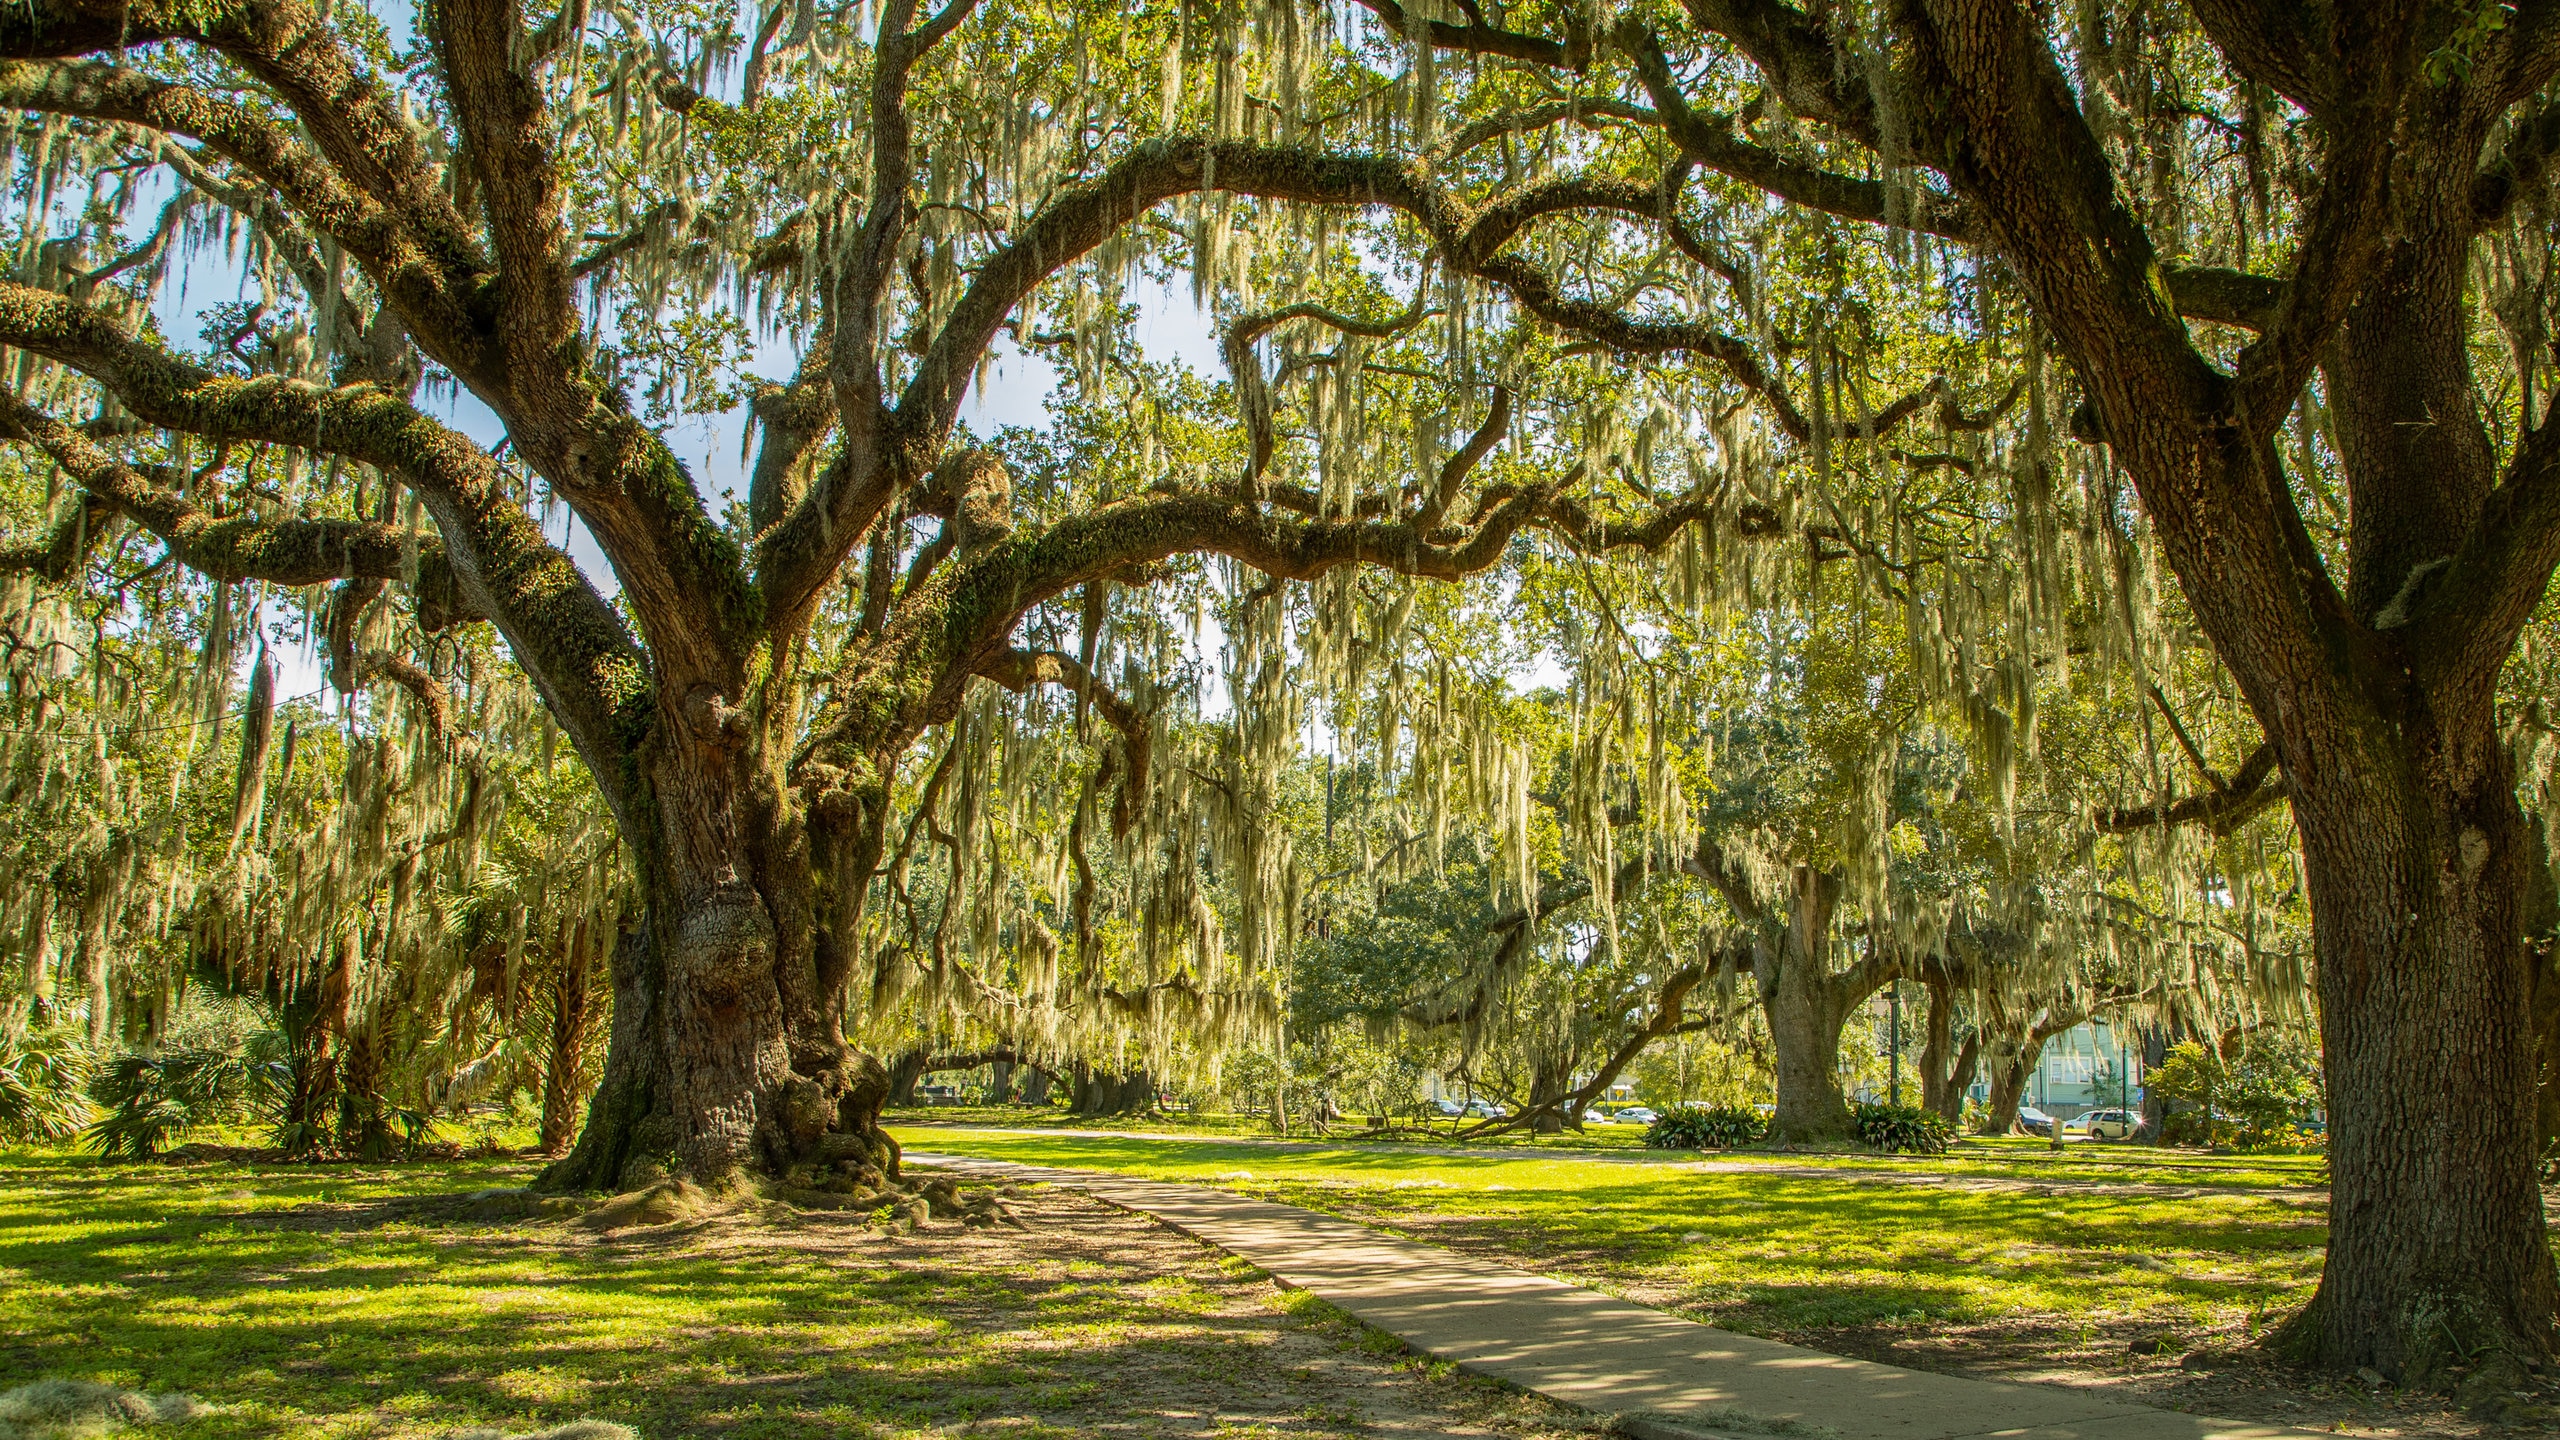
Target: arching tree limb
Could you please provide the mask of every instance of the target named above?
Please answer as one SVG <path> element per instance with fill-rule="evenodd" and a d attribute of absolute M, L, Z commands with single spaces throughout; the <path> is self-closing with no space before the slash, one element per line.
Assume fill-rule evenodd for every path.
<path fill-rule="evenodd" d="M 370 384 L 329 389 L 271 376 L 249 379 L 213 375 L 134 340 L 104 315 L 44 291 L 0 281 L 0 343 L 36 352 L 79 371 L 107 387 L 127 409 L 152 424 L 200 435 L 263 440 L 366 461 L 399 476 L 414 489 L 433 516 L 465 610 L 496 622 L 617 808 L 623 800 L 621 758 L 655 721 L 646 661 L 612 609 L 512 498 L 496 463 L 475 444 Z"/>

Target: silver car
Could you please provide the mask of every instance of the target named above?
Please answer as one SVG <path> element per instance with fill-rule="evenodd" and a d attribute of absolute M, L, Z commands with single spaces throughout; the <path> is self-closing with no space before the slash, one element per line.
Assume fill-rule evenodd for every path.
<path fill-rule="evenodd" d="M 2065 1122 L 2063 1126 L 2064 1135 L 2085 1135 L 2093 1139 L 2105 1141 L 2128 1139 L 2142 1127 L 2141 1113 L 2117 1108 L 2090 1110 Z"/>

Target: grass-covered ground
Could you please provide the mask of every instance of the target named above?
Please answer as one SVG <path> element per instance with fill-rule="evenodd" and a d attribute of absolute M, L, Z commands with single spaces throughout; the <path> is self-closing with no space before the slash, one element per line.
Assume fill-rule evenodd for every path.
<path fill-rule="evenodd" d="M 1754 1149 L 1706 1154 L 1646 1149 L 1644 1126 L 1592 1124 L 1584 1131 L 1542 1137 L 1521 1132 L 1468 1137 L 1445 1125 L 1384 1140 L 1350 1139 L 1351 1127 L 1336 1126 L 1336 1136 L 1278 1135 L 1263 1116 L 1218 1114 L 1082 1117 L 1054 1107 L 926 1107 L 891 1112 L 884 1118 L 894 1129 L 955 1127 L 1096 1136 L 1129 1135 L 1326 1147 L 1327 1151 L 1375 1150 L 1395 1156 L 1449 1150 L 1503 1155 L 1545 1153 L 1676 1164 L 1709 1160 L 1781 1167 L 1810 1166 L 1840 1170 L 2183 1185 L 2325 1186 L 2325 1157 L 2314 1155 L 2239 1155 L 2104 1142 L 2073 1141 L 2057 1152 L 2048 1141 L 2025 1137 L 1965 1137 L 1944 1156 L 1933 1157 Z"/>
<path fill-rule="evenodd" d="M 1974 1141 L 1934 1158 L 1796 1153 L 1564 1155 L 1499 1150 L 1459 1155 L 1395 1145 L 1304 1145 L 904 1126 L 896 1133 L 912 1149 L 1202 1182 L 1334 1213 L 1466 1253 L 1572 1280 L 1709 1323 L 1866 1358 L 1970 1374 L 2087 1386 L 2130 1399 L 2236 1417 L 2380 1435 L 2469 1436 L 2483 1429 L 2437 1400 L 2273 1370 L 2257 1362 L 2249 1343 L 2308 1298 L 2319 1276 L 2326 1234 L 2325 1174 L 2319 1158 L 2218 1156 L 2113 1145 L 2073 1145 L 2057 1157 L 2043 1141 Z"/>
<path fill-rule="evenodd" d="M 1489 1244 L 1536 1259 L 1542 1269 L 1672 1286 L 1685 1312 L 1730 1328 L 1773 1334 L 1883 1322 L 1978 1322 L 2030 1314 L 2069 1317 L 2080 1328 L 2145 1327 L 2199 1338 L 2244 1330 L 2253 1317 L 2300 1302 L 2317 1278 L 2326 1226 L 2318 1193 L 2224 1185 L 2200 1192 L 2189 1172 L 2053 1163 L 2034 1153 L 1909 1163 L 1882 1157 L 1664 1155 L 1648 1165 L 1544 1156 L 1439 1156 L 1381 1146 L 1292 1147 L 1078 1135 L 1024 1136 L 905 1127 L 902 1143 L 928 1150 L 1216 1183 L 1251 1193 L 1355 1216 L 1460 1247 Z M 2175 1184 L 2177 1193 L 2132 1193 L 2126 1182 Z M 1948 1183 L 1878 1184 L 1885 1173 Z"/>
<path fill-rule="evenodd" d="M 1267 1115 L 1200 1111 L 1177 1111 L 1125 1116 L 1080 1116 L 1061 1106 L 969 1106 L 922 1106 L 892 1111 L 885 1117 L 892 1124 L 948 1125 L 953 1124 L 1082 1131 L 1136 1132 L 1207 1136 L 1321 1139 L 1302 1121 L 1295 1123 L 1289 1137 L 1279 1137 Z M 1640 1151 L 1646 1131 L 1644 1126 L 1593 1122 L 1582 1131 L 1540 1137 L 1516 1130 L 1469 1141 L 1452 1141 L 1459 1130 L 1482 1124 L 1478 1119 L 1455 1122 L 1444 1119 L 1429 1123 L 1398 1121 L 1401 1140 L 1414 1143 L 1469 1143 L 1559 1150 Z M 1355 1116 L 1326 1126 L 1329 1136 L 1345 1138 L 1368 1128 Z"/>
<path fill-rule="evenodd" d="M 569 1219 L 476 1219 L 473 1191 L 523 1183 L 533 1166 L 506 1162 L 442 1162 L 395 1166 L 109 1165 L 62 1153 L 0 1152 L 0 1389 L 45 1377 L 195 1395 L 217 1411 L 167 1432 L 191 1437 L 430 1437 L 478 1424 L 519 1432 L 584 1416 L 631 1424 L 645 1440 L 691 1437 L 1123 1436 L 1536 1434 L 1558 1426 L 1558 1414 L 1408 1360 L 1320 1307 L 1290 1303 L 1262 1277 L 1136 1217 L 1037 1187 L 1012 1202 L 1031 1228 L 974 1231 L 938 1222 L 910 1236 L 886 1236 L 843 1214 L 805 1215 L 757 1202 L 709 1221 L 598 1234 Z"/>

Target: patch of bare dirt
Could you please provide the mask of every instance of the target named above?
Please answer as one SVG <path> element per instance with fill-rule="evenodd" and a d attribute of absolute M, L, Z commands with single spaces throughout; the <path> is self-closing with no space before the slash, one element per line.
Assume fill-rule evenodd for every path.
<path fill-rule="evenodd" d="M 1022 1347 L 1076 1368 L 1095 1384 L 1069 1415 L 984 1415 L 973 1426 L 979 1434 L 1038 1433 L 1053 1425 L 1105 1435 L 1464 1437 L 1558 1440 L 1586 1427 L 1589 1417 L 1434 1364 L 1323 1306 L 1292 1305 L 1268 1278 L 1149 1219 L 1070 1193 L 1032 1185 L 1008 1200 L 1027 1228 L 968 1230 L 936 1222 L 904 1237 L 865 1236 L 860 1242 L 864 1261 L 912 1274 L 994 1279 L 994 1303 L 955 1302 L 948 1321 L 983 1331 L 1019 1323 L 1006 1291 L 1032 1296 L 1067 1283 L 1178 1293 L 1160 1333 L 1083 1357 L 1071 1335 L 1021 1336 Z M 733 1230 L 714 1243 L 737 1244 L 751 1235 Z M 988 1286 L 954 1287 L 985 1296 Z"/>

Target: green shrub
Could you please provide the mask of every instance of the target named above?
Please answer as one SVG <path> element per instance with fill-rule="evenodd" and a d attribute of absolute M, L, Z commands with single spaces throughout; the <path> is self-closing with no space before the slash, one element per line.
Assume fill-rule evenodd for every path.
<path fill-rule="evenodd" d="M 1648 1130 L 1644 1143 L 1650 1148 L 1733 1148 L 1758 1141 L 1766 1135 L 1766 1122 L 1756 1109 L 1743 1106 L 1677 1109 L 1657 1120 Z"/>
<path fill-rule="evenodd" d="M 1860 1141 L 1877 1150 L 1929 1154 L 1944 1153 L 1954 1135 L 1954 1126 L 1941 1115 L 1921 1107 L 1860 1103 L 1852 1106 L 1852 1125 Z"/>
<path fill-rule="evenodd" d="M 0 1032 L 0 1141 L 15 1143 L 61 1140 L 78 1133 L 88 1120 L 92 1109 L 85 1093 L 90 1069 L 86 1054 L 70 1032 L 37 1030 L 14 1042 Z"/>
<path fill-rule="evenodd" d="M 92 1095 L 105 1109 L 85 1133 L 88 1145 L 105 1157 L 147 1158 L 159 1152 L 172 1138 L 197 1127 L 238 1119 L 252 1102 L 263 1097 L 265 1075 L 242 1056 L 219 1051 L 166 1051 L 159 1056 L 124 1055 L 111 1062 L 92 1084 Z"/>
<path fill-rule="evenodd" d="M 2297 1119 L 2317 1106 L 2320 1092 L 2316 1058 L 2290 1036 L 2254 1036 L 2228 1053 L 2190 1041 L 2174 1046 L 2146 1077 L 2146 1089 L 2168 1102 L 2162 1137 L 2169 1144 L 2229 1145 L 2242 1150 L 2294 1150 L 2317 1141 L 2301 1131 Z"/>

